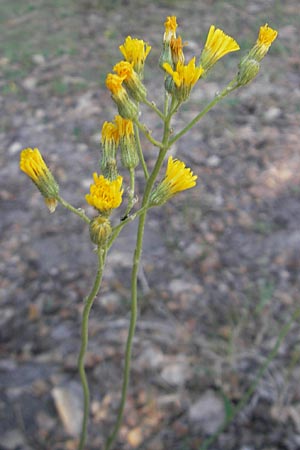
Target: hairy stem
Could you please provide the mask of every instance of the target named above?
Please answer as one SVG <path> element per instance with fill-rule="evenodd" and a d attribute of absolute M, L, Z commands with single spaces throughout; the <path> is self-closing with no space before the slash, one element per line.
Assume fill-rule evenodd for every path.
<path fill-rule="evenodd" d="M 88 224 L 90 223 L 90 219 L 86 215 L 83 210 L 75 208 L 69 203 L 62 198 L 63 197 L 58 196 L 57 199 L 58 202 L 62 204 L 62 206 L 63 206 L 80 217 L 82 219 Z"/>
<path fill-rule="evenodd" d="M 81 330 L 81 345 L 78 360 L 78 368 L 83 391 L 84 401 L 83 419 L 82 424 L 80 439 L 78 450 L 83 450 L 86 441 L 88 418 L 89 414 L 90 398 L 89 388 L 84 365 L 85 356 L 88 344 L 88 331 L 89 315 L 95 298 L 100 288 L 102 277 L 106 254 L 106 251 L 99 247 L 97 251 L 98 257 L 98 268 L 94 283 L 90 293 L 86 299 L 83 312 Z"/>
<path fill-rule="evenodd" d="M 136 326 L 137 316 L 137 283 L 138 273 L 142 251 L 144 231 L 150 195 L 154 184 L 168 149 L 168 142 L 171 118 L 171 114 L 166 117 L 164 125 L 164 132 L 160 151 L 156 162 L 152 172 L 146 184 L 142 205 L 143 212 L 140 214 L 138 229 L 136 244 L 133 261 L 133 265 L 131 279 L 131 315 L 125 354 L 125 362 L 123 374 L 122 390 L 120 403 L 116 422 L 111 433 L 106 442 L 105 450 L 110 450 L 118 434 L 123 418 L 129 382 L 132 349 L 132 345 Z"/>

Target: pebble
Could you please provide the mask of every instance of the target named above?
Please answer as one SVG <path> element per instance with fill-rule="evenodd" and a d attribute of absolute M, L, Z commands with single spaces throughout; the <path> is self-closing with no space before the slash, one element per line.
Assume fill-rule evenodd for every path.
<path fill-rule="evenodd" d="M 211 156 L 207 158 L 206 163 L 208 167 L 215 168 L 219 166 L 221 162 L 221 158 L 216 155 L 211 155 Z"/>
<path fill-rule="evenodd" d="M 277 107 L 270 107 L 264 114 L 264 118 L 266 122 L 271 122 L 280 117 L 281 113 L 281 109 Z"/>
<path fill-rule="evenodd" d="M 220 426 L 223 422 L 225 418 L 224 408 L 223 403 L 217 395 L 212 391 L 207 391 L 194 403 L 193 403 L 189 409 L 188 414 L 189 419 L 193 426 L 198 430 L 205 433 L 211 434 L 215 433 Z"/>
<path fill-rule="evenodd" d="M 23 147 L 23 146 L 20 142 L 16 141 L 14 142 L 10 145 L 8 149 L 8 153 L 11 155 L 14 155 L 21 151 L 21 150 Z"/>
<path fill-rule="evenodd" d="M 53 388 L 51 393 L 57 410 L 60 418 L 62 422 L 67 433 L 74 437 L 79 436 L 81 428 L 82 419 L 83 415 L 82 404 L 82 398 L 80 394 L 80 386 L 74 383 L 70 383 L 65 386 L 57 387 Z"/>
<path fill-rule="evenodd" d="M 185 382 L 189 379 L 191 374 L 190 367 L 187 361 L 183 359 L 184 360 L 171 363 L 165 366 L 160 374 L 162 379 L 169 384 L 178 387 L 183 386 Z"/>
<path fill-rule="evenodd" d="M 32 57 L 32 61 L 37 65 L 41 65 L 45 64 L 45 59 L 44 55 L 40 54 L 34 54 Z"/>

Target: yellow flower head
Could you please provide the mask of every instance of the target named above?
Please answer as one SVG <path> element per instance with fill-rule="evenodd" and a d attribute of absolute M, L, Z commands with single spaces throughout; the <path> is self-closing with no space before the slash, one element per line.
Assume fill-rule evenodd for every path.
<path fill-rule="evenodd" d="M 192 188 L 196 185 L 197 176 L 193 174 L 190 168 L 187 168 L 183 162 L 170 156 L 168 162 L 165 177 L 163 180 L 152 194 L 150 202 L 154 205 L 160 205 L 166 202 L 170 198 L 179 192 Z"/>
<path fill-rule="evenodd" d="M 205 69 L 203 70 L 208 71 L 217 61 L 228 53 L 239 50 L 240 48 L 237 42 L 231 37 L 227 35 L 220 29 L 216 29 L 214 25 L 211 25 L 206 41 L 204 48 L 202 52 L 200 60 L 200 65 Z"/>
<path fill-rule="evenodd" d="M 114 123 L 110 122 L 104 122 L 102 129 L 101 138 L 102 149 L 101 152 L 101 169 L 103 174 L 107 179 L 112 180 L 116 179 L 118 175 L 117 167 L 116 154 L 117 148 L 119 143 L 119 139 L 118 128 Z"/>
<path fill-rule="evenodd" d="M 102 145 L 112 145 L 117 146 L 119 141 L 119 138 L 117 126 L 114 123 L 105 121 L 102 127 L 101 137 L 101 141 Z"/>
<path fill-rule="evenodd" d="M 133 67 L 133 63 L 130 63 L 126 61 L 121 61 L 115 65 L 113 69 L 117 74 L 120 77 L 124 80 L 124 84 L 128 90 L 129 94 L 137 101 L 143 101 L 146 97 L 147 92 L 145 87 L 142 83 L 139 76 L 135 71 Z"/>
<path fill-rule="evenodd" d="M 174 93 L 179 101 L 185 101 L 189 96 L 192 88 L 201 76 L 205 70 L 201 66 L 196 68 L 195 63 L 195 57 L 186 65 L 185 65 L 179 61 L 176 66 L 176 70 L 173 70 L 169 63 L 164 63 L 163 66 L 164 70 L 171 76 L 173 80 L 175 85 L 175 89 Z"/>
<path fill-rule="evenodd" d="M 107 76 L 106 80 L 106 84 L 107 88 L 111 91 L 112 95 L 117 97 L 121 97 L 124 95 L 123 93 L 125 90 L 122 84 L 124 80 L 124 77 L 120 77 L 119 75 L 111 74 L 110 72 Z"/>
<path fill-rule="evenodd" d="M 124 44 L 122 44 L 119 48 L 124 57 L 127 62 L 132 63 L 134 69 L 141 77 L 143 73 L 144 65 L 145 61 L 151 49 L 151 46 L 147 44 L 142 40 L 136 39 L 129 36 L 125 40 Z"/>
<path fill-rule="evenodd" d="M 108 73 L 106 80 L 106 84 L 107 88 L 111 91 L 112 97 L 117 105 L 120 116 L 121 114 L 125 118 L 132 118 L 136 117 L 137 113 L 137 107 L 130 99 L 125 89 L 122 84 L 124 80 L 124 76 L 120 76 L 115 74 Z"/>
<path fill-rule="evenodd" d="M 172 38 L 176 38 L 176 30 L 178 25 L 177 24 L 177 20 L 176 16 L 169 16 L 166 18 L 165 25 L 164 23 L 165 27 L 164 39 L 163 37 L 164 42 L 170 42 Z"/>
<path fill-rule="evenodd" d="M 111 181 L 107 179 L 102 175 L 98 176 L 95 172 L 93 175 L 94 184 L 90 185 L 90 193 L 85 196 L 85 198 L 88 204 L 94 207 L 101 212 L 105 213 L 109 213 L 113 209 L 119 207 L 122 201 L 123 190 L 121 189 L 122 183 L 123 178 L 119 175 L 115 180 Z"/>
<path fill-rule="evenodd" d="M 134 132 L 133 123 L 131 120 L 122 118 L 121 116 L 115 116 L 116 127 L 117 125 L 120 140 L 121 160 L 124 167 L 128 169 L 133 169 L 138 165 L 139 161 L 138 153 L 137 152 L 135 136 Z"/>
<path fill-rule="evenodd" d="M 178 38 L 172 37 L 170 43 L 171 53 L 173 62 L 175 66 L 176 66 L 179 61 L 183 64 L 185 59 L 183 51 L 183 47 L 187 45 L 186 43 L 182 43 L 182 38 L 179 36 Z"/>
<path fill-rule="evenodd" d="M 116 127 L 118 134 L 119 138 L 121 139 L 125 137 L 129 137 L 133 135 L 134 134 L 133 123 L 130 119 L 125 119 L 122 117 L 118 115 L 116 116 L 115 117 Z"/>
<path fill-rule="evenodd" d="M 260 27 L 259 34 L 257 40 L 255 44 L 246 56 L 240 61 L 239 65 L 239 69 L 237 77 L 237 81 L 239 86 L 243 86 L 253 80 L 258 73 L 260 68 L 260 62 L 264 57 L 268 51 L 272 43 L 276 39 L 278 32 L 269 27 L 266 23 L 265 25 Z"/>
<path fill-rule="evenodd" d="M 37 148 L 27 148 L 22 151 L 20 157 L 20 169 L 28 175 L 38 188 L 42 194 L 45 198 L 45 201 L 51 213 L 55 210 L 57 203 L 56 199 L 58 195 L 59 191 L 59 187 L 54 178 L 52 174 L 44 161 L 41 154 Z"/>
<path fill-rule="evenodd" d="M 270 27 L 266 23 L 265 25 L 260 27 L 258 38 L 255 45 L 251 51 L 250 50 L 249 56 L 250 56 L 258 61 L 258 62 L 261 61 L 268 51 L 272 43 L 276 38 L 278 34 L 278 32 Z"/>

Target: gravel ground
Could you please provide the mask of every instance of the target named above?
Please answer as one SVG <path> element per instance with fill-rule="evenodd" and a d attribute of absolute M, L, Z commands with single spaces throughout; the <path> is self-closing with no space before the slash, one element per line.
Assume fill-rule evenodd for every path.
<path fill-rule="evenodd" d="M 254 43 L 259 26 L 267 22 L 280 33 L 265 61 L 257 80 L 218 105 L 171 150 L 198 174 L 198 187 L 181 194 L 160 209 L 151 210 L 146 231 L 140 284 L 139 319 L 134 344 L 131 382 L 124 421 L 116 448 L 127 450 L 195 450 L 219 427 L 232 405 L 237 405 L 275 344 L 280 328 L 289 321 L 299 301 L 300 235 L 300 142 L 299 1 L 207 1 L 159 1 L 33 0 L 27 2 L 2 0 L 0 7 L 1 31 L 0 49 L 1 155 L 0 181 L 1 233 L 0 402 L 0 450 L 75 450 L 82 405 L 81 391 L 76 366 L 83 299 L 94 280 L 96 259 L 85 224 L 60 206 L 50 217 L 38 192 L 19 170 L 19 151 L 25 147 L 38 147 L 57 178 L 64 198 L 92 214 L 83 201 L 98 163 L 100 131 L 103 121 L 112 119 L 117 112 L 104 85 L 105 75 L 120 58 L 118 47 L 128 34 L 144 39 L 152 46 L 145 78 L 150 98 L 161 104 L 163 76 L 157 67 L 165 16 L 177 15 L 188 58 L 200 52 L 211 22 L 237 38 L 243 53 Z M 88 450 L 100 450 L 115 418 L 119 398 L 124 350 L 130 311 L 130 268 L 136 233 L 135 221 L 120 236 L 109 257 L 101 291 L 92 311 L 87 365 L 92 397 Z M 248 403 L 210 448 L 214 450 L 300 450 L 300 344 L 299 323 L 295 323 Z M 214 73 L 195 88 L 192 97 L 175 118 L 173 128 L 179 131 L 232 77 L 240 57 L 233 53 L 218 64 Z M 142 117 L 154 136 L 160 137 L 161 127 L 153 113 L 144 108 Z M 150 167 L 155 161 L 155 149 L 144 141 L 145 158 Z M 137 170 L 137 189 L 142 189 L 142 169 Z"/>

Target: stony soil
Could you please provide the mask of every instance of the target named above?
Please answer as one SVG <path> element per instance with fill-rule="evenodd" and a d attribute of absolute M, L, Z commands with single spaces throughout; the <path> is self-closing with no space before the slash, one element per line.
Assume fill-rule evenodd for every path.
<path fill-rule="evenodd" d="M 105 75 L 120 58 L 118 47 L 128 34 L 147 40 L 152 46 L 145 77 L 150 99 L 161 105 L 163 76 L 157 67 L 165 16 L 176 14 L 185 41 L 187 57 L 199 54 L 210 23 L 214 23 L 239 40 L 242 55 L 253 44 L 259 26 L 267 22 L 279 31 L 279 37 L 264 61 L 258 79 L 220 104 L 171 150 L 199 176 L 198 186 L 150 213 L 146 232 L 140 286 L 139 318 L 134 345 L 131 382 L 124 421 L 116 449 L 169 450 L 196 450 L 219 427 L 230 404 L 237 405 L 275 344 L 279 332 L 299 304 L 300 242 L 300 120 L 299 29 L 300 17 L 298 0 L 278 1 L 156 1 L 43 0 L 15 1 L 2 0 L 0 7 L 1 29 L 1 129 L 1 277 L 0 450 L 76 450 L 76 433 L 81 416 L 81 391 L 76 367 L 83 300 L 95 276 L 95 255 L 84 223 L 61 207 L 50 216 L 39 193 L 18 167 L 20 149 L 38 146 L 59 182 L 62 196 L 78 207 L 86 208 L 84 197 L 98 163 L 100 130 L 104 120 L 113 120 L 116 110 L 104 85 Z M 90 323 L 90 343 L 86 362 L 92 395 L 91 416 L 87 450 L 100 450 L 115 418 L 119 399 L 124 351 L 130 312 L 130 267 L 136 232 L 135 221 L 120 236 L 109 257 L 101 293 L 94 306 Z M 300 325 L 295 323 L 247 405 L 209 448 L 216 450 L 298 450 L 300 446 Z M 174 120 L 174 130 L 180 130 L 233 76 L 240 57 L 234 53 L 218 64 L 214 73 L 195 88 L 193 95 Z M 144 108 L 142 119 L 159 139 L 161 127 L 155 115 Z M 144 140 L 145 157 L 150 167 L 155 160 L 156 150 Z M 137 175 L 138 190 L 144 185 L 140 168 Z M 62 411 L 70 415 L 62 420 Z"/>

